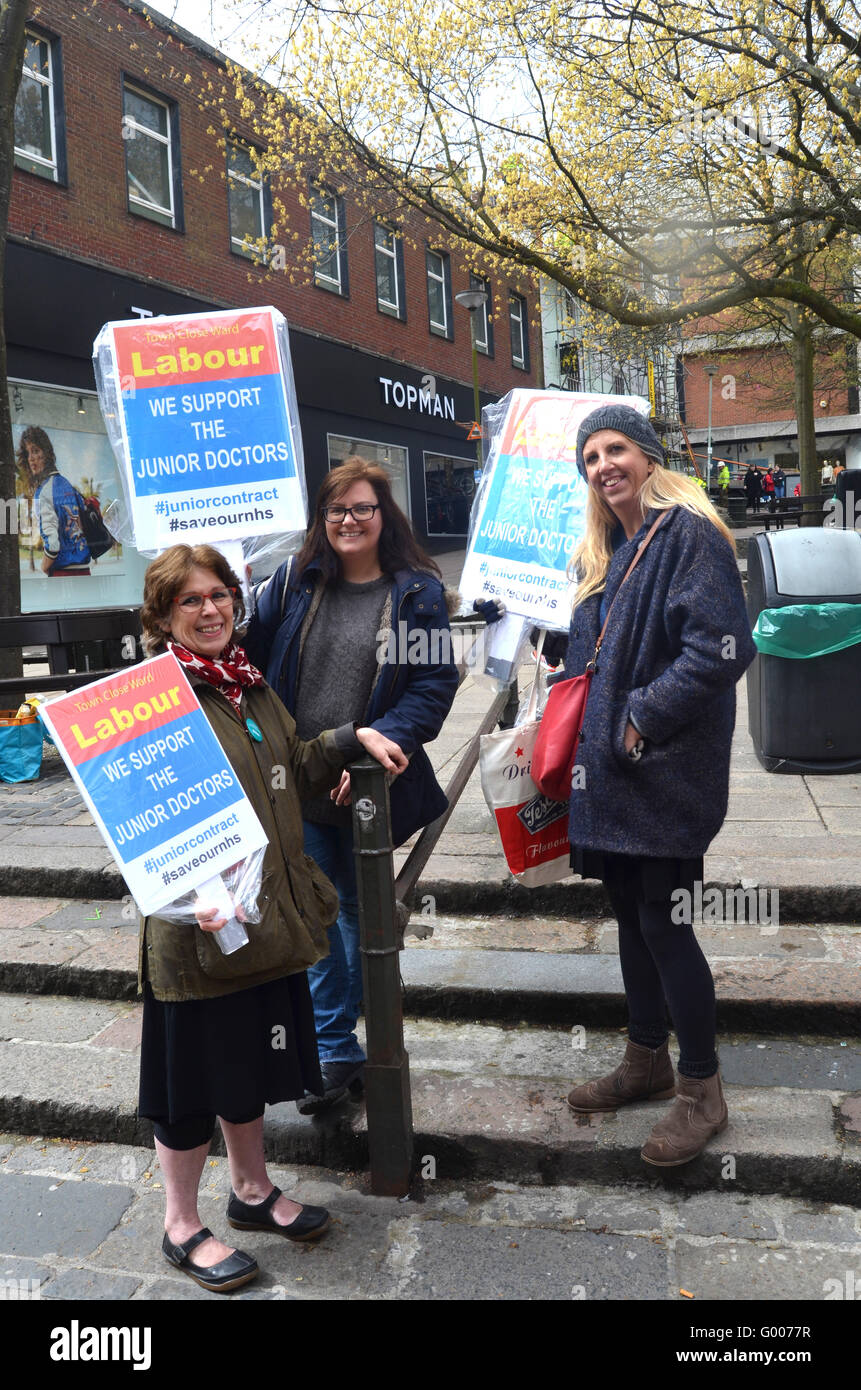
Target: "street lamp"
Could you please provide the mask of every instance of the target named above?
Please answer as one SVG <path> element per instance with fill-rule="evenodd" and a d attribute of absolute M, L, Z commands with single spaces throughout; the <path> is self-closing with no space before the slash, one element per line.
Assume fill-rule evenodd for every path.
<path fill-rule="evenodd" d="M 470 318 L 472 349 L 472 363 L 475 421 L 480 431 L 481 421 L 478 376 L 478 363 L 476 343 L 477 337 L 475 317 L 477 311 L 485 305 L 488 299 L 487 290 L 471 289 L 455 294 L 456 301 L 470 313 Z M 476 441 L 478 467 L 483 469 L 483 453 L 480 433 Z"/>
<path fill-rule="evenodd" d="M 704 364 L 703 369 L 708 377 L 708 411 L 707 444 L 706 487 L 706 492 L 708 497 L 711 481 L 712 455 L 712 409 L 713 379 L 720 367 L 716 364 Z"/>

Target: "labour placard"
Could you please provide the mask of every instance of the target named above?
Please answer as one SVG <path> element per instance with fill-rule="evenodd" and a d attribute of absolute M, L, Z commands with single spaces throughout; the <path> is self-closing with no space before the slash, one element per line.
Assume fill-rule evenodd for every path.
<path fill-rule="evenodd" d="M 39 711 L 117 862 L 142 915 L 153 913 L 267 844 L 266 835 L 175 656 L 169 652 L 45 703 Z"/>
<path fill-rule="evenodd" d="M 94 345 L 100 400 L 112 440 L 121 456 L 138 550 L 159 550 L 178 542 L 193 543 L 305 530 L 306 516 L 301 464 L 301 439 L 290 366 L 286 322 L 275 309 L 261 308 L 118 322 L 106 325 Z"/>
<path fill-rule="evenodd" d="M 648 413 L 648 402 L 641 398 L 554 391 L 516 390 L 510 393 L 501 423 L 488 442 L 487 461 L 471 517 L 469 542 L 460 588 L 465 598 L 474 599 L 483 595 L 501 598 L 508 610 L 544 627 L 568 628 L 572 585 L 565 570 L 583 533 L 588 490 L 576 467 L 576 433 L 585 416 L 601 405 L 624 404 Z"/>

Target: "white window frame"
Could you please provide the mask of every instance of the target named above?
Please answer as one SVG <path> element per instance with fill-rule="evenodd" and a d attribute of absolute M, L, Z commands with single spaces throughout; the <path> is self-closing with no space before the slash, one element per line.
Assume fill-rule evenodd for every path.
<path fill-rule="evenodd" d="M 343 281 L 341 267 L 341 246 L 339 226 L 337 195 L 330 190 L 316 187 L 313 191 L 311 207 L 312 235 L 312 251 L 316 248 L 313 226 L 315 220 L 334 230 L 334 236 L 331 241 L 330 256 L 334 256 L 337 266 L 337 278 L 332 277 L 319 269 L 315 259 L 314 276 L 315 282 L 334 287 L 339 294 L 343 294 Z M 333 207 L 333 220 L 321 213 L 316 205 L 323 198 L 331 200 Z"/>
<path fill-rule="evenodd" d="M 375 281 L 377 307 L 384 312 L 391 313 L 400 318 L 402 309 L 399 300 L 399 283 L 396 232 L 382 223 L 374 222 Z M 376 280 L 376 258 L 378 254 L 389 257 L 391 261 L 395 292 L 395 302 L 385 300 L 380 297 L 378 284 Z M 380 245 L 377 239 L 378 232 L 385 233 L 391 244 L 391 248 Z"/>
<path fill-rule="evenodd" d="M 126 165 L 127 199 L 129 203 L 170 218 L 170 227 L 176 227 L 176 217 L 172 139 L 172 113 L 171 104 L 166 100 L 157 97 L 127 81 L 123 82 L 123 95 L 128 92 L 143 100 L 164 108 L 166 115 L 167 136 L 162 136 L 160 132 L 141 125 L 130 115 L 123 111 L 123 130 L 133 130 L 135 135 L 125 139 L 138 138 L 138 134 L 150 138 L 167 147 L 168 163 L 168 189 L 171 204 L 169 208 L 161 206 L 131 192 L 131 176 L 127 160 Z"/>
<path fill-rule="evenodd" d="M 441 289 L 443 312 L 443 322 L 440 323 L 432 318 L 430 311 L 430 299 L 429 303 L 429 323 L 431 328 L 447 338 L 450 333 L 450 326 L 447 321 L 446 268 L 446 258 L 440 253 L 435 251 L 431 248 L 427 248 L 428 256 L 436 258 L 440 265 L 440 274 L 436 275 L 426 263 L 428 281 L 432 279 L 440 284 Z"/>
<path fill-rule="evenodd" d="M 485 291 L 487 297 L 477 310 L 470 314 L 470 325 L 473 336 L 473 342 L 477 352 L 490 357 L 490 336 L 488 316 L 488 306 L 492 306 L 491 284 L 487 278 L 471 274 L 470 279 L 470 289 Z M 483 338 L 478 337 L 477 324 L 480 318 L 483 329 Z"/>
<path fill-rule="evenodd" d="M 257 191 L 260 216 L 261 239 L 265 240 L 268 234 L 264 188 L 264 180 L 262 172 L 257 179 L 250 179 L 239 171 L 231 169 L 230 160 L 230 151 L 235 150 L 253 155 L 252 147 L 234 141 L 229 144 L 227 167 L 228 185 L 228 213 L 230 219 L 230 208 L 229 204 L 230 186 L 232 180 L 238 181 Z M 260 254 L 259 248 L 250 245 L 246 241 L 234 236 L 231 231 L 231 245 L 237 253 L 250 258 L 258 258 Z"/>
<path fill-rule="evenodd" d="M 52 174 L 53 181 L 58 181 L 56 121 L 54 94 L 54 66 L 51 40 L 35 31 L 26 30 L 26 38 L 46 45 L 48 57 L 48 77 L 24 65 L 22 69 L 22 82 L 25 77 L 31 78 L 41 85 L 47 85 L 49 92 L 49 119 L 51 146 L 51 159 L 47 160 L 42 156 L 34 154 L 17 146 L 14 147 L 14 154 L 41 165 Z"/>
<path fill-rule="evenodd" d="M 525 303 L 522 297 L 511 290 L 509 296 L 509 326 L 516 322 L 518 327 L 520 339 L 520 352 L 516 353 L 514 349 L 514 343 L 512 338 L 512 365 L 520 369 L 526 370 L 526 335 L 524 317 Z M 512 310 L 516 308 L 517 312 L 516 317 Z"/>

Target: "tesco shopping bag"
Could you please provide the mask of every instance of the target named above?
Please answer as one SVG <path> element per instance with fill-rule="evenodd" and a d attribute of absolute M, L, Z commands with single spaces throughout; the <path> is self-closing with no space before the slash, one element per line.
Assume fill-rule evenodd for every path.
<path fill-rule="evenodd" d="M 539 644 L 536 671 L 524 722 L 512 729 L 502 730 L 483 736 L 480 741 L 480 774 L 483 793 L 496 822 L 509 871 L 520 882 L 529 887 L 555 882 L 571 874 L 568 834 L 569 803 L 550 799 L 539 792 L 531 776 L 531 760 L 540 721 L 535 718 L 540 650 Z"/>

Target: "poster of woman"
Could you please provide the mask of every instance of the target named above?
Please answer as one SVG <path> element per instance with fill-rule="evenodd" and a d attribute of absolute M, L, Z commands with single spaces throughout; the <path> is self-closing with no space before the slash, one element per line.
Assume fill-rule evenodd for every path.
<path fill-rule="evenodd" d="M 117 469 L 94 394 L 12 382 L 10 392 L 16 465 L 17 513 L 22 613 L 105 608 L 138 603 L 145 561 L 133 547 L 116 543 L 98 522 L 121 492 Z"/>

